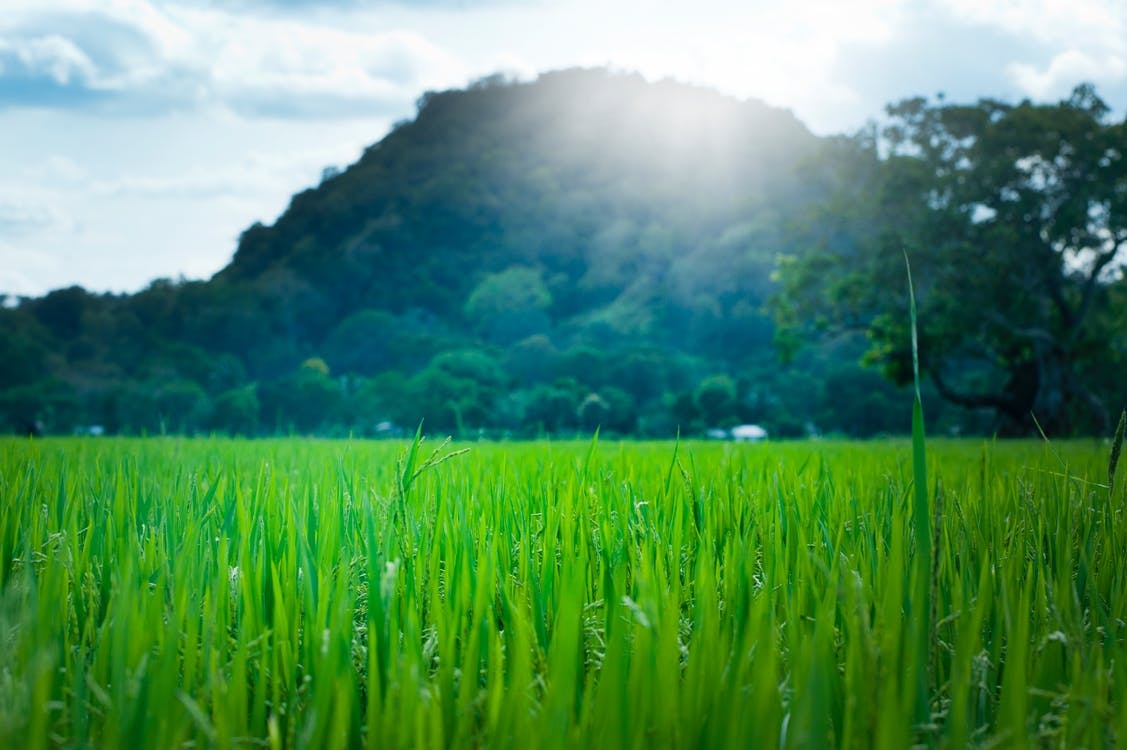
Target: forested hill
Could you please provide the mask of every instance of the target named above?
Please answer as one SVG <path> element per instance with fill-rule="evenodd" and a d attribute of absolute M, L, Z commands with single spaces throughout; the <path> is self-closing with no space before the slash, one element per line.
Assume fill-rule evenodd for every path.
<path fill-rule="evenodd" d="M 593 71 L 571 71 L 546 75 L 533 84 L 482 83 L 468 90 L 424 95 L 416 119 L 397 128 L 345 172 L 298 196 L 273 228 L 254 226 L 243 235 L 233 263 L 218 276 L 221 281 L 277 284 L 301 280 L 313 289 L 298 338 L 314 344 L 345 316 L 364 308 L 400 315 L 418 312 L 434 315 L 460 333 L 500 346 L 539 332 L 566 346 L 584 340 L 600 346 L 642 341 L 669 343 L 697 334 L 692 317 L 724 317 L 753 290 L 760 300 L 779 240 L 780 217 L 794 206 L 799 191 L 795 167 L 814 140 L 790 114 L 673 83 L 649 85 L 640 78 Z"/>
<path fill-rule="evenodd" d="M 880 401 L 892 392 L 875 378 L 855 371 L 852 354 L 831 359 L 841 372 L 782 371 L 772 346 L 773 327 L 764 307 L 777 254 L 786 251 L 787 225 L 819 195 L 802 167 L 819 142 L 788 112 L 695 87 L 597 70 L 549 72 L 530 84 L 489 78 L 462 90 L 424 94 L 415 119 L 398 125 L 345 171 L 328 171 L 321 185 L 298 194 L 273 226 L 254 225 L 243 233 L 231 263 L 208 282 L 157 281 L 135 296 L 94 295 L 73 287 L 4 310 L 0 341 L 0 406 L 7 429 L 68 432 L 84 425 L 101 425 L 106 431 L 372 434 L 381 422 L 413 427 L 422 417 L 433 430 L 527 434 L 588 429 L 664 436 L 753 419 L 784 433 L 799 433 L 807 420 L 832 429 L 846 427 L 842 394 L 826 391 L 827 381 Z M 886 429 L 879 410 L 864 430 Z"/>

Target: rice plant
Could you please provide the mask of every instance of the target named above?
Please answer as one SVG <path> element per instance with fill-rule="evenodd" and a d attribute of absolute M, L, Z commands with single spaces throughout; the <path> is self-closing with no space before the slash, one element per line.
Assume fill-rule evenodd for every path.
<path fill-rule="evenodd" d="M 934 504 L 928 558 L 934 565 L 922 591 L 913 442 L 760 444 L 586 442 L 458 445 L 432 450 L 418 438 L 407 443 L 158 439 L 0 440 L 0 747 L 781 747 L 1111 747 L 1127 735 L 1127 519 L 1107 491 L 1108 447 L 1097 443 L 928 441 L 927 459 Z M 913 616 L 929 611 L 923 643 Z"/>

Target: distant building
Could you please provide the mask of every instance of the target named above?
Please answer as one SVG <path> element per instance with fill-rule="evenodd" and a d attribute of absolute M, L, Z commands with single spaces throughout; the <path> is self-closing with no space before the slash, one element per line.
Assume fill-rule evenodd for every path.
<path fill-rule="evenodd" d="M 404 436 L 404 431 L 397 425 L 390 421 L 382 421 L 374 425 L 374 429 L 375 437 L 380 438 L 397 438 Z"/>
<path fill-rule="evenodd" d="M 759 425 L 751 424 L 746 424 L 733 427 L 729 430 L 720 428 L 711 428 L 707 430 L 705 434 L 708 439 L 713 440 L 758 441 L 768 438 L 768 434 L 766 430 Z"/>
<path fill-rule="evenodd" d="M 759 425 L 751 424 L 744 424 L 733 427 L 730 431 L 731 439 L 738 441 L 760 441 L 766 439 L 768 435 L 767 431 Z"/>

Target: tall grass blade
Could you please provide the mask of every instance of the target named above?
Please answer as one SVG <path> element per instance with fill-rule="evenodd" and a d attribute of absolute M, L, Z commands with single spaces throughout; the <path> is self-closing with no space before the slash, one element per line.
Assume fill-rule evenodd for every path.
<path fill-rule="evenodd" d="M 911 441 L 912 445 L 913 487 L 912 525 L 916 554 L 915 579 L 913 589 L 912 614 L 914 645 L 914 664 L 917 680 L 917 696 L 916 719 L 919 724 L 929 719 L 929 687 L 930 639 L 933 603 L 930 599 L 931 570 L 933 562 L 931 522 L 927 486 L 925 429 L 920 382 L 918 326 L 916 301 L 909 260 L 905 252 L 905 261 L 909 299 L 914 388 Z"/>
<path fill-rule="evenodd" d="M 1109 499 L 1114 499 L 1114 484 L 1117 467 L 1119 460 L 1125 432 L 1127 432 L 1127 408 L 1121 414 L 1113 439 L 1108 462 L 1108 485 Z"/>
<path fill-rule="evenodd" d="M 398 488 L 400 501 L 405 502 L 408 491 L 416 475 L 415 466 L 420 446 L 423 440 L 423 423 L 421 420 L 405 456 L 400 458 L 398 464 L 399 471 Z"/>

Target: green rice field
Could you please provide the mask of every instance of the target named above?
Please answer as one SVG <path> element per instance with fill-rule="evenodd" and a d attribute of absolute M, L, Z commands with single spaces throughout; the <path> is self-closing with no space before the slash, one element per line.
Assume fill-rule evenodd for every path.
<path fill-rule="evenodd" d="M 1120 484 L 1109 488 L 1109 445 L 1099 442 L 929 441 L 924 505 L 917 505 L 911 442 L 678 443 L 472 443 L 109 438 L 0 440 L 0 748 L 346 748 L 692 748 L 1127 747 L 1127 502 Z"/>

